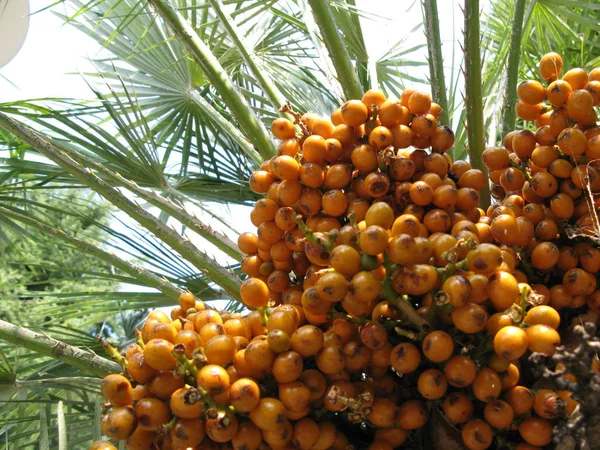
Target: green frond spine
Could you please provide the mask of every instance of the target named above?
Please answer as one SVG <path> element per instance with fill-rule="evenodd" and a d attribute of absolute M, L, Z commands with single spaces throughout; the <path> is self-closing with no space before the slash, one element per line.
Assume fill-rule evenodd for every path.
<path fill-rule="evenodd" d="M 241 38 L 242 32 L 237 27 L 232 17 L 223 10 L 223 6 L 221 0 L 209 0 L 212 7 L 221 21 L 221 25 L 226 29 L 228 35 L 232 40 L 241 56 L 262 89 L 265 93 L 276 112 L 286 103 L 286 100 L 281 92 L 269 78 L 261 68 L 254 51 L 245 44 Z M 280 116 L 291 118 L 290 115 L 280 112 Z"/>
<path fill-rule="evenodd" d="M 517 98 L 517 84 L 518 78 L 523 30 L 523 23 L 526 0 L 516 0 L 513 18 L 511 34 L 511 40 L 507 63 L 507 73 L 504 99 L 502 107 L 502 136 L 514 129 L 516 117 L 515 106 Z"/>
<path fill-rule="evenodd" d="M 119 364 L 99 356 L 93 352 L 78 348 L 52 338 L 44 334 L 37 333 L 31 330 L 0 320 L 0 339 L 18 346 L 24 347 L 42 355 L 57 359 L 65 363 L 78 368 L 92 375 L 103 377 L 111 373 L 120 373 L 122 368 Z"/>
<path fill-rule="evenodd" d="M 3 216 L 8 217 L 35 228 L 43 233 L 58 239 L 81 250 L 83 253 L 92 255 L 108 263 L 150 287 L 154 287 L 168 297 L 173 299 L 176 302 L 182 290 L 177 287 L 163 278 L 144 268 L 130 263 L 122 259 L 110 252 L 104 250 L 88 242 L 69 235 L 62 230 L 46 225 L 32 218 L 6 208 L 0 206 L 0 212 Z"/>
<path fill-rule="evenodd" d="M 470 162 L 473 168 L 481 170 L 488 179 L 487 169 L 482 160 L 482 154 L 485 148 L 485 136 L 483 110 L 482 85 L 482 72 L 480 34 L 480 19 L 479 0 L 465 0 L 464 15 L 464 34 L 465 70 L 464 68 L 466 94 L 465 98 L 466 114 L 467 138 L 469 150 Z M 490 195 L 489 186 L 487 183 L 480 193 L 480 205 L 484 210 L 490 205 Z"/>
<path fill-rule="evenodd" d="M 433 100 L 442 107 L 441 123 L 450 125 L 450 121 L 443 63 L 442 46 L 441 42 L 437 4 L 437 0 L 425 0 L 423 3 L 423 13 L 427 40 L 428 54 L 428 62 L 430 70 L 430 81 Z"/>
<path fill-rule="evenodd" d="M 266 129 L 255 114 L 251 107 L 241 93 L 234 85 L 228 74 L 208 47 L 182 15 L 165 0 L 149 0 L 149 2 L 172 30 L 180 41 L 187 49 L 193 59 L 200 67 L 210 82 L 211 86 L 217 91 L 236 119 L 244 133 L 258 151 L 264 160 L 268 159 L 275 154 L 275 149 Z"/>
<path fill-rule="evenodd" d="M 92 189 L 132 218 L 177 252 L 185 259 L 206 275 L 215 283 L 224 289 L 231 298 L 240 299 L 239 293 L 240 279 L 231 272 L 222 267 L 192 244 L 189 240 L 181 236 L 173 229 L 129 199 L 118 190 L 99 177 L 91 170 L 84 167 L 78 163 L 65 152 L 59 149 L 37 133 L 0 112 L 0 127 L 13 134 L 68 172 L 78 180 Z"/>
<path fill-rule="evenodd" d="M 321 35 L 333 64 L 336 71 L 337 79 L 342 87 L 346 100 L 362 98 L 363 92 L 362 88 L 359 82 L 358 77 L 347 50 L 343 42 L 328 0 L 307 0 L 312 12 L 314 18 L 319 28 Z"/>

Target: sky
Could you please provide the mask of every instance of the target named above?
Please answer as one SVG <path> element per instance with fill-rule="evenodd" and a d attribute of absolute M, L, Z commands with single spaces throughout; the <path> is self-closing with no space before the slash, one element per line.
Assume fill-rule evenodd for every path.
<path fill-rule="evenodd" d="M 93 70 L 93 65 L 88 61 L 99 53 L 100 47 L 94 40 L 69 25 L 65 25 L 64 21 L 48 10 L 38 12 L 51 2 L 48 0 L 29 0 L 31 13 L 29 28 L 24 44 L 17 55 L 6 65 L 0 68 L 0 102 L 47 97 L 90 98 L 91 93 L 83 78 L 77 74 L 68 75 L 80 71 Z"/>
<path fill-rule="evenodd" d="M 360 19 L 366 46 L 371 61 L 377 61 L 395 44 L 402 38 L 406 38 L 404 48 L 411 48 L 425 42 L 423 34 L 418 32 L 411 33 L 412 29 L 423 21 L 423 17 L 420 0 L 362 0 L 357 0 L 357 8 L 367 11 L 374 10 L 373 4 L 377 5 L 378 14 L 371 18 L 367 16 Z M 465 2 L 461 0 L 439 0 L 437 4 L 440 21 L 440 33 L 442 44 L 442 52 L 444 56 L 451 55 L 453 46 L 458 59 L 460 48 L 459 43 L 462 38 L 462 24 L 463 18 L 460 6 Z M 450 80 L 450 72 L 453 70 L 457 71 L 458 67 L 452 68 L 452 61 L 448 58 L 444 60 L 446 79 Z M 418 76 L 426 77 L 430 71 L 427 65 L 413 69 Z M 424 47 L 417 53 L 424 61 L 428 50 Z M 482 4 L 488 2 L 484 0 Z"/>

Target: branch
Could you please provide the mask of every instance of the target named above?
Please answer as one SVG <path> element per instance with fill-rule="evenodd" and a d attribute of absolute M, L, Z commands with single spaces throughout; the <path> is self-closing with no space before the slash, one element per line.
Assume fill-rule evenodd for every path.
<path fill-rule="evenodd" d="M 232 40 L 241 56 L 262 89 L 270 101 L 274 109 L 283 117 L 291 118 L 293 116 L 279 111 L 282 106 L 286 103 L 284 96 L 262 69 L 253 50 L 245 45 L 241 38 L 242 33 L 237 27 L 232 17 L 223 10 L 221 0 L 209 0 L 211 5 L 219 18 L 222 26 L 226 29 L 228 35 Z"/>
<path fill-rule="evenodd" d="M 465 0 L 465 6 L 464 13 L 465 17 L 464 30 L 465 73 L 467 133 L 470 161 L 472 167 L 481 170 L 487 176 L 487 167 L 483 164 L 482 155 L 485 145 L 485 140 L 483 111 L 481 63 L 480 46 L 479 0 Z M 490 203 L 489 184 L 485 185 L 480 194 L 480 206 L 485 209 Z"/>
<path fill-rule="evenodd" d="M 0 112 L 0 127 L 10 132 L 68 172 L 84 184 L 88 186 L 155 235 L 159 239 L 168 245 L 213 281 L 220 286 L 234 299 L 240 299 L 239 292 L 240 280 L 232 273 L 221 267 L 213 260 L 197 248 L 187 239 L 182 237 L 174 230 L 130 200 L 119 191 L 108 184 L 89 169 L 85 168 L 75 161 L 65 152 L 56 147 L 36 132 Z"/>
<path fill-rule="evenodd" d="M 122 186 L 154 206 L 158 207 L 161 211 L 165 212 L 217 247 L 222 251 L 237 261 L 242 260 L 242 255 L 235 243 L 222 233 L 217 232 L 181 207 L 169 199 L 163 197 L 152 191 L 147 190 L 141 187 L 136 183 L 112 171 L 96 161 L 82 154 L 72 151 L 68 151 L 71 157 L 80 164 L 89 167 L 102 174 L 103 178 L 114 186 Z"/>
<path fill-rule="evenodd" d="M 123 260 L 115 255 L 87 242 L 66 234 L 63 230 L 57 229 L 44 224 L 32 218 L 6 208 L 0 206 L 0 212 L 3 216 L 12 218 L 18 221 L 33 227 L 47 234 L 63 241 L 79 249 L 84 253 L 92 255 L 110 264 L 131 276 L 141 281 L 146 285 L 155 288 L 164 294 L 164 295 L 177 301 L 182 290 L 158 275 L 140 266 L 135 265 Z"/>
<path fill-rule="evenodd" d="M 430 71 L 430 82 L 434 101 L 438 103 L 442 109 L 441 123 L 450 124 L 445 78 L 443 64 L 442 47 L 440 35 L 438 10 L 437 9 L 437 0 L 426 0 L 422 1 L 428 49 L 428 60 Z"/>
<path fill-rule="evenodd" d="M 356 0 L 346 0 L 346 3 L 351 6 L 351 19 L 356 32 L 361 47 L 367 52 L 366 44 L 364 39 L 364 35 L 356 5 Z M 364 90 L 369 89 L 370 83 L 368 69 L 368 54 L 367 58 L 363 61 L 360 60 L 356 61 L 356 69 L 359 82 Z"/>
<path fill-rule="evenodd" d="M 516 116 L 515 107 L 517 96 L 517 86 L 523 30 L 523 22 L 526 0 L 516 0 L 512 25 L 511 38 L 507 64 L 507 75 L 504 99 L 502 107 L 502 137 L 515 128 Z"/>
<path fill-rule="evenodd" d="M 252 160 L 257 169 L 263 161 L 263 158 L 249 142 L 234 123 L 228 120 L 221 114 L 206 100 L 195 90 L 189 92 L 190 97 L 218 126 L 224 132 L 241 147 L 242 151 Z"/>
<path fill-rule="evenodd" d="M 103 377 L 111 373 L 119 373 L 123 370 L 119 364 L 99 356 L 93 352 L 80 349 L 49 337 L 19 326 L 0 320 L 0 339 L 16 345 L 24 347 L 37 353 L 57 359 L 67 364 L 71 365 L 95 376 Z"/>
<path fill-rule="evenodd" d="M 337 74 L 337 78 L 343 89 L 346 100 L 362 98 L 363 92 L 348 52 L 344 44 L 329 4 L 329 0 L 308 0 L 314 18 L 322 35 L 322 39 L 325 44 Z"/>
<path fill-rule="evenodd" d="M 243 96 L 234 85 L 228 74 L 208 47 L 182 15 L 165 0 L 147 0 L 162 18 L 166 22 L 189 52 L 191 56 L 203 71 L 210 82 L 211 86 L 215 88 L 239 123 L 242 130 L 257 149 L 264 160 L 270 159 L 275 153 L 274 147 L 265 128 Z"/>

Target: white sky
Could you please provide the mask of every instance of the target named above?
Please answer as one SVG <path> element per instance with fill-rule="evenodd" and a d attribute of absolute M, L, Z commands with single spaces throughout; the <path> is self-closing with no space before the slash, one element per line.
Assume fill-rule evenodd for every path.
<path fill-rule="evenodd" d="M 17 55 L 5 66 L 0 69 L 0 74 L 12 82 L 16 87 L 11 86 L 6 80 L 0 78 L 0 102 L 47 97 L 90 98 L 92 94 L 80 75 L 66 75 L 70 73 L 89 70 L 93 67 L 86 58 L 95 56 L 100 47 L 93 39 L 80 32 L 70 25 L 66 25 L 48 9 L 39 13 L 31 15 L 29 30 L 23 46 Z M 29 0 L 32 13 L 38 11 L 48 4 L 50 0 Z"/>
<path fill-rule="evenodd" d="M 412 29 L 423 21 L 423 17 L 420 0 L 357 0 L 357 9 L 367 11 L 376 10 L 378 15 L 370 19 L 366 17 L 360 18 L 366 45 L 371 61 L 377 61 L 395 44 L 402 38 L 407 37 L 403 48 L 411 48 L 425 42 L 424 34 L 419 32 L 411 33 Z M 452 46 L 456 52 L 457 64 L 460 60 L 460 48 L 459 43 L 462 39 L 462 32 L 463 17 L 460 7 L 464 2 L 463 0 L 439 0 L 437 4 L 440 21 L 440 32 L 447 83 L 450 78 Z M 429 72 L 428 65 L 413 69 L 416 76 L 426 77 Z M 426 46 L 412 56 L 424 61 L 427 54 Z M 453 67 L 456 72 L 458 67 Z"/>

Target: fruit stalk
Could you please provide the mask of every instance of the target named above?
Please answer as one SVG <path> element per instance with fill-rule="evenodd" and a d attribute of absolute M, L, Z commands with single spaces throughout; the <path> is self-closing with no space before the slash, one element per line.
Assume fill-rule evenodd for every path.
<path fill-rule="evenodd" d="M 276 153 L 266 130 L 246 100 L 234 85 L 232 81 L 218 60 L 192 27 L 180 13 L 164 0 L 149 0 L 149 2 L 168 25 L 188 51 L 210 81 L 211 86 L 215 88 L 239 123 L 246 136 L 254 145 L 263 159 L 268 159 Z"/>
<path fill-rule="evenodd" d="M 398 296 L 391 286 L 391 276 L 393 272 L 393 267 L 386 256 L 385 262 L 386 270 L 386 276 L 382 284 L 382 292 L 385 298 L 399 310 L 407 320 L 416 326 L 422 332 L 428 331 L 431 327 L 427 320 L 418 314 L 414 308 L 410 303 L 408 296 Z"/>
<path fill-rule="evenodd" d="M 314 19 L 318 26 L 324 42 L 336 71 L 337 79 L 342 87 L 346 101 L 353 98 L 361 98 L 363 93 L 354 67 L 347 49 L 344 44 L 330 6 L 328 0 L 308 0 Z"/>
<path fill-rule="evenodd" d="M 418 314 L 414 307 L 410 303 L 408 296 L 402 296 L 387 299 L 406 317 L 408 321 L 417 326 L 421 332 L 425 332 L 429 331 L 431 327 L 427 320 Z"/>
<path fill-rule="evenodd" d="M 52 338 L 44 334 L 37 333 L 26 328 L 22 327 L 0 320 L 0 339 L 36 352 L 42 355 L 51 357 L 78 368 L 90 374 L 102 377 L 112 373 L 119 373 L 123 370 L 119 364 L 99 356 L 93 352 L 84 350 L 67 344 Z"/>
<path fill-rule="evenodd" d="M 519 67 L 521 48 L 521 43 L 523 32 L 523 22 L 526 0 L 516 0 L 513 18 L 511 34 L 511 42 L 507 62 L 507 74 L 504 99 L 502 107 L 502 135 L 506 135 L 510 131 L 514 129 L 515 124 L 516 114 L 514 106 L 517 100 L 517 82 Z"/>

